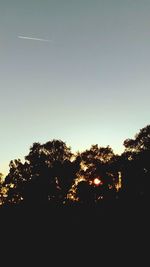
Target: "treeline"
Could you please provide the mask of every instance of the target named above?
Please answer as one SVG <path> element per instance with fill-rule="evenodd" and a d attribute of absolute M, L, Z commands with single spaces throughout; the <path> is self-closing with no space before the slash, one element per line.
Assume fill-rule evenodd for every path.
<path fill-rule="evenodd" d="M 0 174 L 0 201 L 1 207 L 20 206 L 45 206 L 84 205 L 96 205 L 104 203 L 117 203 L 122 201 L 127 202 L 141 201 L 149 199 L 150 178 L 150 124 L 139 131 L 133 139 L 128 139 L 124 141 L 125 151 L 120 155 L 116 155 L 110 146 L 104 147 L 100 147 L 97 145 L 92 145 L 90 149 L 80 153 L 73 154 L 70 147 L 67 146 L 66 143 L 60 140 L 53 140 L 43 144 L 38 143 L 34 143 L 30 148 L 29 154 L 25 158 L 24 164 L 20 159 L 11 160 L 9 167 L 9 173 L 3 180 Z"/>

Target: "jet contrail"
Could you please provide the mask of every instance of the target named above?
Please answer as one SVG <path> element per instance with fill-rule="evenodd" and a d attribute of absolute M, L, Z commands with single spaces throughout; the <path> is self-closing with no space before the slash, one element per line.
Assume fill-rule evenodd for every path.
<path fill-rule="evenodd" d="M 20 39 L 32 40 L 37 41 L 48 42 L 52 42 L 52 40 L 45 39 L 39 38 L 30 37 L 26 36 L 18 36 L 19 40 Z"/>

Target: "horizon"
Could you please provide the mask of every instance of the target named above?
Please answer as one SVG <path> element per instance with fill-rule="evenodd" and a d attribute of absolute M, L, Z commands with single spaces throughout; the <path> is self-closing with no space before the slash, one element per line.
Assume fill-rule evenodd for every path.
<path fill-rule="evenodd" d="M 84 147 L 83 147 L 80 149 L 77 148 L 77 146 L 74 146 L 74 150 L 70 144 L 64 140 L 63 140 L 60 138 L 53 138 L 50 140 L 45 140 L 41 141 L 35 140 L 37 141 L 32 142 L 28 148 L 26 148 L 26 154 L 23 155 L 22 153 L 20 154 L 21 156 L 16 155 L 16 157 L 9 160 L 9 162 L 2 163 L 2 165 L 0 162 L 0 173 L 2 173 L 4 177 L 8 174 L 9 170 L 9 164 L 11 160 L 19 159 L 23 162 L 25 161 L 25 157 L 29 152 L 29 150 L 33 143 L 39 142 L 40 144 L 45 143 L 49 141 L 51 141 L 55 139 L 60 140 L 66 143 L 67 146 L 71 148 L 71 152 L 74 154 L 78 153 L 77 152 L 81 153 L 85 151 L 90 149 L 92 145 L 98 145 L 100 147 L 105 147 L 109 146 L 113 150 L 114 154 L 119 155 L 121 155 L 125 149 L 122 142 L 122 146 L 118 147 L 118 150 L 113 148 L 110 144 L 106 144 L 102 145 L 99 143 L 92 143 L 88 145 L 90 146 Z M 140 132 L 138 130 L 132 137 L 131 135 L 130 138 L 134 138 L 136 133 Z M 125 138 L 128 139 L 129 137 Z M 141 130 L 143 128 L 142 126 Z M 126 139 L 122 140 L 125 141 L 125 140 Z"/>
<path fill-rule="evenodd" d="M 149 124 L 150 109 L 149 105 L 150 93 L 149 87 L 150 81 L 149 71 L 150 67 L 150 43 L 149 24 L 150 2 L 146 0 L 141 1 L 97 0 L 82 0 L 70 1 L 52 0 L 42 1 L 38 0 L 14 1 L 6 0 L 0 4 L 1 31 L 0 40 L 0 51 L 1 55 L 0 70 L 1 75 L 0 84 L 0 96 L 1 100 L 0 111 L 1 126 L 0 139 L 0 172 L 7 173 L 9 161 L 18 158 L 24 158 L 33 142 L 44 142 L 54 139 L 60 139 L 73 148 L 73 152 L 88 149 L 93 143 L 104 147 L 108 145 L 112 148 L 114 152 L 120 154 L 124 150 L 123 141 L 128 138 L 133 138 L 139 130 Z"/>
<path fill-rule="evenodd" d="M 76 154 L 78 152 L 82 153 L 84 151 L 90 149 L 92 145 L 97 145 L 93 143 L 92 144 L 86 147 L 80 148 L 82 149 L 77 149 L 76 145 L 75 148 L 76 146 L 76 151 L 75 149 L 73 150 L 71 146 L 63 140 L 59 139 L 60 140 L 65 142 L 67 146 L 71 148 L 71 152 L 74 154 Z M 4 177 L 5 176 L 8 174 L 9 170 L 9 166 L 10 160 L 9 162 L 5 162 L 1 164 L 0 165 L 0 173 L 2 173 Z M 119 150 L 121 151 L 117 151 L 113 149 L 113 147 L 108 144 L 109 145 L 102 146 L 100 147 L 105 147 L 110 146 L 113 150 L 114 153 L 119 155 L 123 152 L 124 148 L 122 144 L 122 149 Z M 20 157 L 16 155 L 16 157 L 9 160 L 21 159 L 22 163 L 23 161 L 24 163 L 25 157 L 27 154 L 26 155 L 22 155 L 22 153 L 19 155 L 21 155 Z M 26 149 L 27 153 L 29 153 L 29 150 L 32 145 L 34 142 L 27 148 Z M 54 140 L 52 139 L 50 140 L 44 141 L 46 142 L 49 141 Z M 44 142 L 40 142 L 41 144 L 44 143 Z M 99 147 L 100 145 L 101 144 L 97 144 Z M 37 140 L 36 142 L 38 142 Z"/>

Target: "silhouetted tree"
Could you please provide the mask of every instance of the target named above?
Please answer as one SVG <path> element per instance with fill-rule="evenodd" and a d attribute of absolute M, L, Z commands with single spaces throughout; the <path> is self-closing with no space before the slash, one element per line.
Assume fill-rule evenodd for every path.
<path fill-rule="evenodd" d="M 31 204 L 39 205 L 39 203 L 43 204 L 49 201 L 56 203 L 63 203 L 66 199 L 68 191 L 73 183 L 80 164 L 77 159 L 72 160 L 72 156 L 71 149 L 67 147 L 65 143 L 59 140 L 53 140 L 41 145 L 40 143 L 34 143 L 30 150 L 29 154 L 25 158 L 25 163 L 23 163 L 19 160 L 11 161 L 9 174 L 6 178 L 5 182 L 9 190 L 7 201 L 7 203 L 18 203 Z"/>
<path fill-rule="evenodd" d="M 100 147 L 97 145 L 92 145 L 90 149 L 80 153 L 73 155 L 70 148 L 62 140 L 53 140 L 42 144 L 38 143 L 34 143 L 30 148 L 29 154 L 25 158 L 24 164 L 20 159 L 11 161 L 9 167 L 9 172 L 3 183 L 0 174 L 0 203 L 7 205 L 22 204 L 26 206 L 35 205 L 33 206 L 48 205 L 59 205 L 71 203 L 71 200 L 79 203 L 91 205 L 91 204 L 111 202 L 117 199 L 130 200 L 145 199 L 149 199 L 150 175 L 150 125 L 148 125 L 137 133 L 134 139 L 127 139 L 124 141 L 125 151 L 120 155 L 115 155 L 113 151 L 109 146 L 105 147 Z"/>
<path fill-rule="evenodd" d="M 3 180 L 3 175 L 4 174 L 0 173 L 0 205 L 2 205 L 4 201 L 4 193 Z"/>
<path fill-rule="evenodd" d="M 9 165 L 9 172 L 5 179 L 5 185 L 8 191 L 8 195 L 6 199 L 6 203 L 4 204 L 17 204 L 21 202 L 22 200 L 22 195 L 23 187 L 25 186 L 26 182 L 30 180 L 31 179 L 30 172 L 29 164 L 26 162 L 23 164 L 20 159 L 15 159 L 17 160 L 12 160 Z"/>
<path fill-rule="evenodd" d="M 136 134 L 134 139 L 127 139 L 124 141 L 124 145 L 126 149 L 125 151 L 132 152 L 132 153 L 134 152 L 138 153 L 137 152 L 145 151 L 146 150 L 150 150 L 150 125 L 147 125 L 147 126 L 141 129 L 138 134 Z"/>
<path fill-rule="evenodd" d="M 98 145 L 93 145 L 90 150 L 87 150 L 81 154 L 82 164 L 83 167 L 80 173 L 83 178 L 88 181 L 88 184 L 90 184 L 94 195 L 91 199 L 96 202 L 103 199 L 108 199 L 113 197 L 114 198 L 115 197 L 116 187 L 115 187 L 117 180 L 117 176 L 114 175 L 116 174 L 114 171 L 111 167 L 111 162 L 115 155 L 114 155 L 113 151 L 109 146 L 105 147 L 98 147 Z M 95 178 L 99 179 L 100 183 L 96 185 L 95 184 L 94 182 Z M 81 191 L 79 199 L 81 199 Z M 84 187 L 87 186 L 88 185 L 84 185 Z"/>
<path fill-rule="evenodd" d="M 122 175 L 123 179 L 123 185 L 122 190 L 127 194 L 125 194 L 128 198 L 137 199 L 141 198 L 146 198 L 149 196 L 150 176 L 150 125 L 148 125 L 140 130 L 138 134 L 136 134 L 134 139 L 127 139 L 124 141 L 125 151 L 122 155 L 124 159 L 124 163 Z"/>
<path fill-rule="evenodd" d="M 93 185 L 92 187 L 88 181 L 80 181 L 77 186 L 76 191 L 76 195 L 78 199 L 78 203 L 79 202 L 82 204 L 90 205 L 94 203 L 95 199 L 94 190 Z"/>

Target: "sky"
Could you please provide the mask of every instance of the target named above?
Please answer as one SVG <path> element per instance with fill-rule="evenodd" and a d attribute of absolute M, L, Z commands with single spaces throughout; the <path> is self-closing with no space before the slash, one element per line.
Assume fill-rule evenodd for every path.
<path fill-rule="evenodd" d="M 35 142 L 43 143 L 53 139 L 61 139 L 75 151 L 82 151 L 88 148 L 93 144 L 104 146 L 110 145 L 117 154 L 123 151 L 123 141 L 128 138 L 133 138 L 136 133 L 150 122 L 150 15 L 150 0 L 43 0 L 0 0 L 0 6 L 0 172 L 7 173 L 10 160 L 23 157 L 28 154 L 30 146 Z"/>

